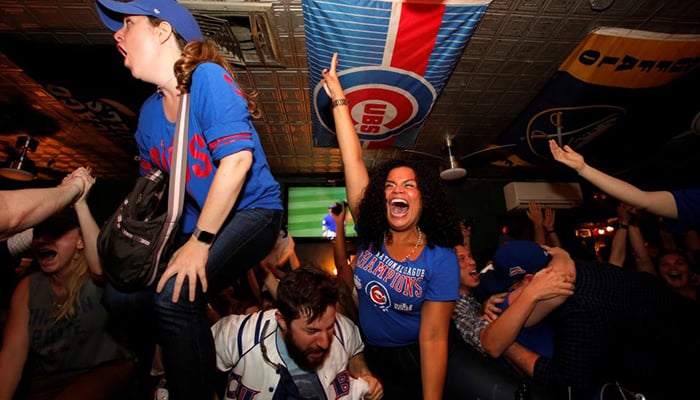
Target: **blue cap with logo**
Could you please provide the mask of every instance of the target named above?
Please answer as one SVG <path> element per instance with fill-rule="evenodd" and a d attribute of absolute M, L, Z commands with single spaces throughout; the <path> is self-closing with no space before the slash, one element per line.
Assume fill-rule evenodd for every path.
<path fill-rule="evenodd" d="M 169 22 L 178 33 L 187 41 L 197 40 L 201 41 L 203 38 L 200 28 L 192 14 L 187 8 L 173 0 L 135 0 L 128 2 L 124 2 L 116 0 L 96 0 L 96 9 L 101 19 L 106 26 L 113 31 L 119 30 L 123 25 L 123 19 L 124 15 L 137 15 L 152 16 Z"/>
<path fill-rule="evenodd" d="M 505 292 L 514 283 L 520 280 L 527 274 L 534 274 L 548 264 L 550 257 L 542 247 L 536 243 L 531 241 L 527 241 L 512 240 L 503 243 L 495 252 L 492 261 L 493 265 L 493 269 L 487 271 L 480 276 L 480 287 L 489 294 L 493 294 Z"/>

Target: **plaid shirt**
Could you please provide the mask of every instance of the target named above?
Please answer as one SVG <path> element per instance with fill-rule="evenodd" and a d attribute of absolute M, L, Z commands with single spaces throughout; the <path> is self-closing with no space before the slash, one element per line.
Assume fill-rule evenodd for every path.
<path fill-rule="evenodd" d="M 480 332 L 490 323 L 482 318 L 481 305 L 472 294 L 466 294 L 460 296 L 456 303 L 453 313 L 452 318 L 456 326 L 465 342 L 485 356 L 487 356 L 481 345 L 480 338 Z"/>

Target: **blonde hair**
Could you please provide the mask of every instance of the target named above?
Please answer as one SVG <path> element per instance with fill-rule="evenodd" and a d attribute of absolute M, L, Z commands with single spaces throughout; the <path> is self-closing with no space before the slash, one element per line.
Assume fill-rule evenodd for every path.
<path fill-rule="evenodd" d="M 87 279 L 90 279 L 90 277 L 87 260 L 82 252 L 80 252 L 77 259 L 73 261 L 74 265 L 73 265 L 65 283 L 66 297 L 62 303 L 57 306 L 55 322 L 57 322 L 62 319 L 71 319 L 76 315 L 79 305 L 79 301 L 81 290 Z"/>

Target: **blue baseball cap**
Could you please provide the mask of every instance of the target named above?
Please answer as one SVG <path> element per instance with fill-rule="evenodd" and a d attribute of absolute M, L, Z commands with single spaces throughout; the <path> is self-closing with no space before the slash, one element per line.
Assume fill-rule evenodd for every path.
<path fill-rule="evenodd" d="M 123 19 L 124 15 L 137 15 L 152 16 L 169 22 L 177 32 L 188 42 L 194 40 L 203 41 L 203 36 L 199 26 L 191 13 L 187 8 L 173 0 L 136 0 L 128 2 L 124 2 L 116 0 L 96 0 L 96 9 L 102 21 L 110 30 L 115 31 L 119 30 L 123 25 Z"/>
<path fill-rule="evenodd" d="M 507 291 L 512 284 L 520 280 L 527 274 L 534 274 L 543 268 L 548 264 L 550 257 L 542 247 L 536 243 L 531 241 L 525 241 L 512 240 L 503 243 L 495 252 L 492 261 L 494 268 L 485 272 L 481 275 L 479 286 L 490 295 Z"/>

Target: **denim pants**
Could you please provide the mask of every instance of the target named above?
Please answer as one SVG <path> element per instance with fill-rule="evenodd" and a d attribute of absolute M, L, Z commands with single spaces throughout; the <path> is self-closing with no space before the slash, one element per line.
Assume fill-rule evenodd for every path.
<path fill-rule="evenodd" d="M 187 279 L 183 285 L 178 303 L 171 302 L 175 279 L 175 275 L 167 283 L 161 293 L 155 293 L 153 288 L 136 293 L 121 293 L 110 287 L 105 290 L 103 301 L 108 311 L 128 318 L 137 316 L 130 313 L 144 314 L 153 313 L 158 342 L 161 346 L 171 400 L 212 400 L 216 372 L 214 343 L 206 313 L 208 297 L 201 293 L 201 284 L 197 285 L 197 294 L 194 301 L 190 303 Z M 208 285 L 207 294 L 213 295 L 230 284 L 237 275 L 242 274 L 265 257 L 272 248 L 278 236 L 282 217 L 282 210 L 247 209 L 235 212 L 223 225 L 210 249 L 206 268 Z M 190 235 L 180 238 L 183 244 Z"/>

